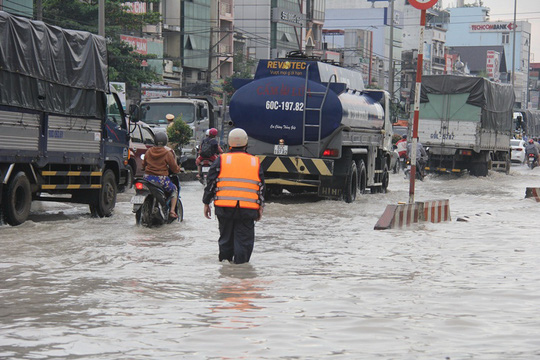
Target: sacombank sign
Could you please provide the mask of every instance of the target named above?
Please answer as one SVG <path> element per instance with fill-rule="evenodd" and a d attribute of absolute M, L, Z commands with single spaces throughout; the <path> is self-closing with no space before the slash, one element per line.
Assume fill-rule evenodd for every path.
<path fill-rule="evenodd" d="M 491 23 L 471 24 L 470 27 L 470 31 L 473 32 L 506 32 L 513 31 L 515 27 L 517 31 L 517 24 L 511 23 L 513 22 L 507 23 L 498 22 L 496 23 Z"/>

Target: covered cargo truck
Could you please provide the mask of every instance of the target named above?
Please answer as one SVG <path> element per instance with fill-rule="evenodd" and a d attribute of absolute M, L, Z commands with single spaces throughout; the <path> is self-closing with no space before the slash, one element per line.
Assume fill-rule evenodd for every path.
<path fill-rule="evenodd" d="M 130 186 L 131 177 L 126 167 L 128 154 L 128 130 L 125 116 L 119 98 L 109 91 L 106 39 L 86 32 L 67 30 L 0 11 L 0 212 L 9 224 L 15 225 L 23 223 L 29 215 L 32 200 L 75 202 L 89 204 L 92 213 L 97 216 L 109 216 L 115 205 L 117 190 Z"/>
<path fill-rule="evenodd" d="M 318 61 L 312 58 L 291 57 L 274 60 L 260 60 L 253 80 L 241 80 L 234 83 L 237 90 L 231 99 L 229 109 L 232 126 L 245 129 L 249 137 L 249 152 L 259 157 L 264 171 L 268 194 L 279 194 L 285 189 L 293 193 L 310 191 L 327 198 L 341 198 L 348 202 L 354 201 L 358 190 L 362 194 L 368 187 L 373 192 L 385 191 L 388 185 L 392 129 L 388 111 L 389 97 L 385 91 L 365 90 L 361 73 Z"/>
<path fill-rule="evenodd" d="M 422 77 L 419 114 L 418 133 L 419 140 L 428 150 L 429 159 L 425 171 L 461 173 L 468 170 L 472 175 L 486 176 L 491 168 L 508 172 L 510 168 L 510 139 L 512 135 L 512 119 L 514 99 L 514 92 L 511 85 L 495 83 L 484 78 L 447 75 L 432 75 Z"/>

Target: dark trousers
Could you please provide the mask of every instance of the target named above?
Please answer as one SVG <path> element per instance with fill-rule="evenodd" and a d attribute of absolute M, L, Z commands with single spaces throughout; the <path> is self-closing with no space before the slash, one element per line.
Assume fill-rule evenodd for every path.
<path fill-rule="evenodd" d="M 254 220 L 250 218 L 233 218 L 218 216 L 220 236 L 218 241 L 219 247 L 219 261 L 228 260 L 238 264 L 249 262 L 254 246 L 255 233 Z"/>

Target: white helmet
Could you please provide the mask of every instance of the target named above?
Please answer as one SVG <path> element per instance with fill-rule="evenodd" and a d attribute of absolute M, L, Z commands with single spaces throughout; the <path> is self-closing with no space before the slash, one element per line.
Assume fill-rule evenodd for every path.
<path fill-rule="evenodd" d="M 210 129 L 207 129 L 205 133 L 206 136 L 209 136 L 210 134 Z"/>
<path fill-rule="evenodd" d="M 247 145 L 248 141 L 248 136 L 246 132 L 243 129 L 239 128 L 235 128 L 229 132 L 228 139 L 228 143 L 230 147 L 243 147 Z"/>

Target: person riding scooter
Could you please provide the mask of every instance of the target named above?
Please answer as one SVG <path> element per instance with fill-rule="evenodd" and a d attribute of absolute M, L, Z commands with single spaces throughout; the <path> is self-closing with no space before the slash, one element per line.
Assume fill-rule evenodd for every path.
<path fill-rule="evenodd" d="M 529 165 L 529 154 L 533 154 L 534 156 L 534 161 L 538 161 L 539 150 L 535 144 L 533 139 L 529 139 L 528 142 L 529 143 L 525 146 L 525 150 L 527 162 Z"/>
<path fill-rule="evenodd" d="M 407 136 L 408 135 L 404 134 L 401 139 L 396 142 L 396 149 L 398 153 L 399 158 L 398 161 L 399 167 L 403 170 L 404 170 L 406 166 L 407 150 Z"/>
<path fill-rule="evenodd" d="M 425 149 L 422 144 L 418 141 L 417 143 L 416 150 L 416 163 L 417 171 L 423 176 L 424 176 L 424 172 L 428 159 L 428 155 Z M 409 142 L 407 146 L 407 156 L 409 160 L 411 156 L 412 142 Z"/>
<path fill-rule="evenodd" d="M 177 187 L 171 181 L 169 177 L 169 173 L 179 173 L 181 170 L 172 151 L 165 146 L 168 142 L 168 135 L 164 132 L 159 132 L 155 134 L 155 140 L 156 146 L 152 147 L 148 149 L 143 160 L 144 179 L 162 186 L 166 192 L 170 194 L 171 198 L 171 205 L 169 217 L 173 218 L 177 218 L 176 211 L 177 196 L 178 192 Z"/>
<path fill-rule="evenodd" d="M 208 136 L 203 139 L 199 147 L 199 155 L 196 160 L 196 163 L 198 170 L 197 178 L 202 178 L 202 169 L 201 162 L 204 160 L 208 160 L 213 163 L 219 155 L 223 153 L 223 151 L 220 146 L 216 138 L 218 132 L 216 128 L 212 128 L 208 130 Z"/>

